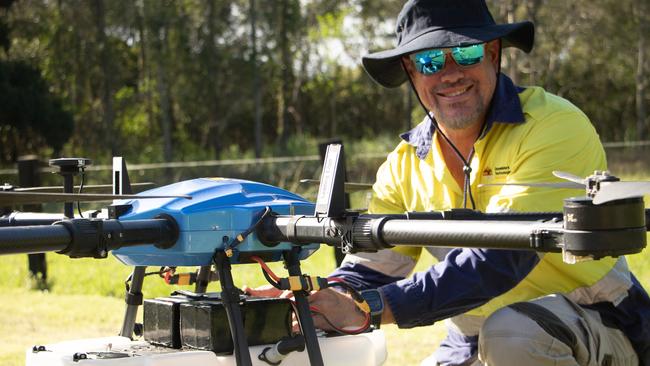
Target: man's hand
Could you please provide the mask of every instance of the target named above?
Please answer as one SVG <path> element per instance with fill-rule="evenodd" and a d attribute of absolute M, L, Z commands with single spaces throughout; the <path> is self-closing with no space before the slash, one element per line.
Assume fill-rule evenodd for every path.
<path fill-rule="evenodd" d="M 288 290 L 280 290 L 276 288 L 269 284 L 267 285 L 263 285 L 259 287 L 255 288 L 251 288 L 245 285 L 242 287 L 242 291 L 247 294 L 252 296 L 259 297 L 270 297 L 289 298 L 293 297 L 293 293 Z"/>
<path fill-rule="evenodd" d="M 352 298 L 347 295 L 331 289 L 324 289 L 311 294 L 308 298 L 311 307 L 324 315 L 316 314 L 313 315 L 314 323 L 317 328 L 327 331 L 334 331 L 333 325 L 340 329 L 347 329 L 351 330 L 360 328 L 365 323 L 365 315 L 357 306 Z M 333 324 L 331 326 L 323 317 L 323 315 Z"/>

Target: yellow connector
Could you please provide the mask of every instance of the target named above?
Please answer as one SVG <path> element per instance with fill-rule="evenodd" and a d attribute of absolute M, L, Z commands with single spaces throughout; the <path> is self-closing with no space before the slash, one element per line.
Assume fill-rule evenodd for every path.
<path fill-rule="evenodd" d="M 370 308 L 368 303 L 364 300 L 365 301 L 359 302 L 355 301 L 355 303 L 360 310 L 367 314 L 370 313 Z"/>

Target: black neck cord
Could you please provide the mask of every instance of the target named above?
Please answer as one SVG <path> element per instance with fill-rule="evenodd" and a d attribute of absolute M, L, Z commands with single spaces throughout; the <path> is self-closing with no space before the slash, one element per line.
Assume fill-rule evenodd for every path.
<path fill-rule="evenodd" d="M 476 208 L 471 189 L 470 175 L 472 170 L 469 163 L 474 154 L 474 146 L 472 149 L 468 157 L 469 161 L 467 160 L 453 143 L 438 126 L 436 121 L 431 114 L 429 110 L 425 107 L 409 74 L 405 71 L 410 85 L 415 94 L 418 101 L 427 116 L 434 125 L 437 131 L 449 145 L 461 160 L 463 164 L 464 181 L 463 188 L 463 208 L 467 208 L 467 199 L 468 195 L 473 210 Z M 407 70 L 405 65 L 403 59 L 400 59 L 403 69 Z M 485 124 L 484 121 L 479 138 L 484 128 Z"/>
<path fill-rule="evenodd" d="M 463 186 L 463 196 L 462 207 L 467 209 L 467 198 L 469 197 L 472 209 L 476 209 L 475 203 L 471 189 L 471 179 L 470 175 L 472 171 L 470 163 L 475 153 L 475 149 L 473 145 L 467 160 L 449 138 L 444 133 L 440 128 L 428 109 L 423 103 L 407 70 L 404 60 L 400 58 L 400 61 L 405 72 L 410 85 L 415 94 L 418 101 L 427 116 L 434 125 L 437 131 L 449 145 L 461 160 L 463 164 L 464 181 Z M 495 93 L 498 86 L 499 76 L 501 69 L 501 44 L 499 43 L 497 78 L 497 82 L 495 86 Z M 480 131 L 477 140 L 482 136 L 487 125 L 486 120 L 484 120 Z"/>

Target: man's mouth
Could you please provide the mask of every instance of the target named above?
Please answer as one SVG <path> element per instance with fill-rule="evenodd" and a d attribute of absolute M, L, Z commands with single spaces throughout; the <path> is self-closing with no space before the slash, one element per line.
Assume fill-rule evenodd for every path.
<path fill-rule="evenodd" d="M 446 92 L 437 92 L 438 95 L 444 97 L 454 97 L 459 96 L 465 93 L 473 87 L 469 84 L 468 86 L 450 91 Z"/>

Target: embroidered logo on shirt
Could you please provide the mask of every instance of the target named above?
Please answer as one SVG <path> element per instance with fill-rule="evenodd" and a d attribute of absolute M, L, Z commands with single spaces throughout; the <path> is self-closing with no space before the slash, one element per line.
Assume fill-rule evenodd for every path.
<path fill-rule="evenodd" d="M 508 166 L 502 166 L 500 167 L 495 167 L 495 175 L 506 175 L 510 174 L 510 167 Z"/>
<path fill-rule="evenodd" d="M 485 168 L 482 173 L 482 176 L 487 177 L 492 176 L 493 172 L 492 174 L 492 169 L 488 167 L 489 168 Z"/>

